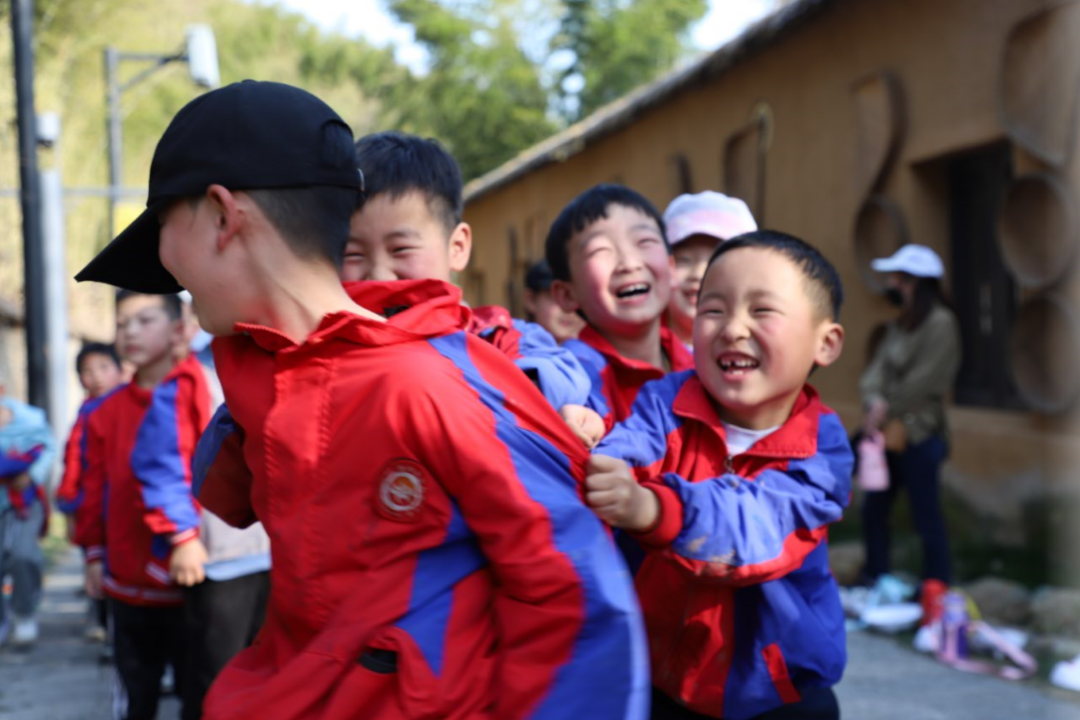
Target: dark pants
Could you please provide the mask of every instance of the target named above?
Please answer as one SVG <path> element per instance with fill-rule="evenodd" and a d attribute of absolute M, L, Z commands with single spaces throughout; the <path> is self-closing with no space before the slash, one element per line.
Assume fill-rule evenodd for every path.
<path fill-rule="evenodd" d="M 269 572 L 260 572 L 225 581 L 208 580 L 185 590 L 185 625 L 188 636 L 188 657 L 187 686 L 184 696 L 184 720 L 197 720 L 201 715 L 202 703 L 213 681 L 230 660 L 253 641 L 264 621 L 269 590 Z"/>
<path fill-rule="evenodd" d="M 754 717 L 753 720 L 839 720 L 840 714 L 838 702 L 831 688 L 815 688 L 802 691 L 802 698 L 799 702 L 788 704 Z M 716 720 L 712 717 L 691 711 L 680 705 L 654 687 L 652 695 L 652 703 L 651 720 Z"/>
<path fill-rule="evenodd" d="M 161 691 L 161 680 L 167 662 L 174 668 L 177 692 L 181 693 L 184 687 L 185 632 L 182 608 L 142 607 L 111 599 L 110 603 L 113 624 L 115 653 L 115 666 L 119 681 L 114 693 L 114 717 L 130 720 L 152 720 L 156 717 Z"/>
<path fill-rule="evenodd" d="M 866 492 L 862 510 L 863 528 L 866 551 L 865 575 L 870 582 L 890 570 L 890 516 L 892 505 L 900 486 L 905 487 L 909 498 L 912 517 L 922 542 L 924 578 L 940 580 L 946 584 L 951 583 L 951 574 L 949 548 L 940 500 L 940 467 L 947 455 L 947 444 L 941 436 L 935 436 L 900 453 L 887 453 L 890 478 L 889 488 L 883 492 Z"/>

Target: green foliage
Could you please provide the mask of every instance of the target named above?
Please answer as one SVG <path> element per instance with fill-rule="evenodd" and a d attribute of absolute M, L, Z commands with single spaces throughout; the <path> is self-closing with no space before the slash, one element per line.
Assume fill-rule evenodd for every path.
<path fill-rule="evenodd" d="M 589 114 L 599 107 L 616 99 L 668 69 L 687 51 L 688 27 L 703 17 L 708 8 L 707 0 L 564 0 L 565 9 L 559 31 L 552 43 L 553 49 L 569 51 L 575 60 L 562 74 L 560 90 L 564 110 L 571 119 Z M 572 79 L 585 82 L 580 91 L 566 90 Z"/>
<path fill-rule="evenodd" d="M 428 51 L 431 65 L 426 76 L 410 78 L 406 86 L 398 90 L 390 103 L 401 130 L 438 137 L 456 157 L 466 178 L 474 177 L 496 166 L 555 131 L 556 125 L 548 115 L 548 94 L 540 80 L 538 67 L 526 56 L 514 25 L 514 14 L 506 12 L 511 3 L 495 1 L 465 3 L 439 3 L 432 0 L 391 0 L 389 7 L 400 20 L 413 26 L 417 42 Z"/>

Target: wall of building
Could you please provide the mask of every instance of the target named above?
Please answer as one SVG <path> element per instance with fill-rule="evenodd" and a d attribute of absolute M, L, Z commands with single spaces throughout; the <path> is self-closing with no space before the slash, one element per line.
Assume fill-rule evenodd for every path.
<path fill-rule="evenodd" d="M 865 340 L 874 325 L 891 317 L 894 311 L 866 283 L 855 249 L 854 228 L 857 215 L 874 188 L 901 210 L 912 241 L 935 247 L 951 265 L 949 161 L 964 151 L 1008 141 L 1000 111 L 999 84 L 1007 37 L 1020 20 L 1049 5 L 1041 0 L 838 0 L 798 29 L 703 84 L 680 91 L 621 130 L 593 142 L 561 162 L 546 165 L 469 202 L 465 211 L 476 241 L 471 269 L 462 281 L 470 301 L 516 305 L 515 288 L 528 261 L 542 257 L 547 226 L 566 202 L 591 185 L 605 181 L 622 181 L 647 195 L 662 209 L 681 189 L 675 158 L 685 156 L 693 190 L 730 189 L 722 170 L 733 154 L 756 148 L 757 136 L 741 146 L 728 146 L 731 139 L 763 113 L 772 119 L 763 135 L 772 136 L 765 151 L 761 225 L 801 236 L 820 247 L 837 266 L 849 295 L 844 319 L 849 341 L 843 360 L 814 379 L 826 398 L 853 427 L 859 415 L 857 379 L 863 365 Z M 1026 411 L 955 407 L 950 411 L 954 437 L 949 481 L 989 513 L 1004 514 L 1033 493 L 1059 488 L 1071 478 L 1077 453 L 1075 424 L 1064 418 Z M 867 161 L 866 118 L 873 120 L 881 93 L 868 89 L 862 117 L 857 111 L 857 94 L 883 70 L 895 80 L 903 118 L 894 157 L 875 186 L 872 170 L 859 170 Z M 1012 149 L 1018 173 L 1040 166 L 1022 151 Z M 744 174 L 734 179 L 742 188 L 755 186 Z M 1066 173 L 1080 180 L 1075 166 Z M 949 267 L 950 276 L 966 269 Z"/>

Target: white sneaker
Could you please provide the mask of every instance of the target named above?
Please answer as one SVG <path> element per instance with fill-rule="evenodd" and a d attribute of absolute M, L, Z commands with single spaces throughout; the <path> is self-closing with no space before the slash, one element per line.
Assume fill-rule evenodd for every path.
<path fill-rule="evenodd" d="M 11 639 L 14 646 L 28 646 L 33 644 L 38 638 L 38 627 L 35 617 L 22 618 L 16 617 L 14 621 L 14 628 Z"/>

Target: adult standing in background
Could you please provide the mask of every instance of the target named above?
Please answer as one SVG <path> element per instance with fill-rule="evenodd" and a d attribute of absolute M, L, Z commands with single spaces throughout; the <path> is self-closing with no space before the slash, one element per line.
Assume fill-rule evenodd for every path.
<path fill-rule="evenodd" d="M 889 571 L 890 513 L 899 485 L 907 488 L 913 518 L 923 546 L 924 601 L 928 592 L 936 594 L 943 586 L 930 590 L 932 580 L 947 586 L 951 581 L 949 546 L 940 500 L 940 469 L 948 453 L 948 432 L 945 409 L 947 395 L 955 381 L 961 362 L 961 343 L 957 318 L 941 286 L 945 268 L 939 256 L 927 246 L 905 245 L 891 257 L 872 261 L 873 270 L 887 274 L 887 298 L 900 309 L 898 317 L 890 323 L 860 381 L 865 428 L 884 431 L 891 484 L 887 490 L 866 493 L 863 508 L 863 521 L 866 550 L 865 578 L 870 581 Z"/>

